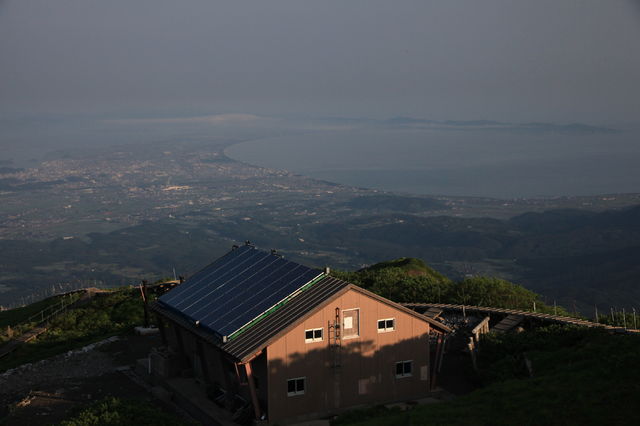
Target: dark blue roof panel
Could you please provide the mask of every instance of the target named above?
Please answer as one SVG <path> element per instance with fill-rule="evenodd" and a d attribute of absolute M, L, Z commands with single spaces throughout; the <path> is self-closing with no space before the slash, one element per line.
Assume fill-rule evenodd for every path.
<path fill-rule="evenodd" d="M 261 315 L 296 292 L 321 274 L 319 270 L 309 268 L 294 262 L 288 261 L 277 255 L 255 249 L 252 245 L 246 245 L 233 250 L 195 274 L 184 283 L 159 298 L 161 304 L 178 312 L 194 322 L 198 321 L 200 326 L 208 329 L 221 337 L 230 336 Z"/>

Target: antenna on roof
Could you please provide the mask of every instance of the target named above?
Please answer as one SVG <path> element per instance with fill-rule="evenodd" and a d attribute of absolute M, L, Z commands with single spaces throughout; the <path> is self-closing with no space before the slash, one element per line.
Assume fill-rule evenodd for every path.
<path fill-rule="evenodd" d="M 246 246 L 252 246 L 252 243 L 248 240 L 246 240 L 245 243 Z"/>

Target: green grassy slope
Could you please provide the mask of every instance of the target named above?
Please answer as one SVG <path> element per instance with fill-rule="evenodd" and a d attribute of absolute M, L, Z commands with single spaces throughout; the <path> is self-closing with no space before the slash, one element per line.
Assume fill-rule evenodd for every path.
<path fill-rule="evenodd" d="M 408 412 L 395 412 L 379 409 L 347 415 L 333 423 L 340 425 L 563 425 L 627 425 L 640 423 L 640 368 L 640 335 L 611 335 L 601 330 L 552 327 L 515 335 L 493 336 L 482 345 L 482 378 L 487 383 L 486 387 L 449 402 L 420 406 Z M 525 356 L 531 361 L 533 374 L 530 378 L 524 363 Z"/>
<path fill-rule="evenodd" d="M 147 402 L 138 400 L 126 400 L 110 397 L 96 402 L 87 407 L 80 410 L 67 420 L 61 422 L 61 426 L 84 426 L 103 425 L 115 426 L 132 425 L 141 426 L 145 425 L 152 426 L 187 426 L 196 424 L 184 420 L 163 412 L 159 410 L 154 406 Z"/>

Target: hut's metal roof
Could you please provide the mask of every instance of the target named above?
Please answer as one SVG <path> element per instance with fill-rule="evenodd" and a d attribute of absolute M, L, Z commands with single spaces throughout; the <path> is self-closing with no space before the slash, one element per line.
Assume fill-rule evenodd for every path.
<path fill-rule="evenodd" d="M 261 251 L 250 245 L 236 247 L 225 255 L 192 276 L 186 282 L 160 297 L 157 302 L 167 310 L 173 311 L 224 340 L 231 338 L 265 314 L 276 308 L 322 275 L 321 271 L 286 260 L 273 252 Z"/>

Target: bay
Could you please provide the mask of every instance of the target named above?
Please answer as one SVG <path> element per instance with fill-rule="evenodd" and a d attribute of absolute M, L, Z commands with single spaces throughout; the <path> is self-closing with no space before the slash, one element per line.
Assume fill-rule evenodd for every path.
<path fill-rule="evenodd" d="M 640 192 L 640 140 L 637 132 L 624 132 L 609 134 L 564 134 L 550 133 L 530 134 L 500 131 L 394 130 L 357 130 L 345 131 L 314 132 L 251 141 L 231 146 L 226 152 L 233 159 L 265 167 L 282 169 L 316 178 L 343 184 L 403 193 L 431 195 L 471 196 L 502 198 L 526 198 L 607 194 Z"/>

